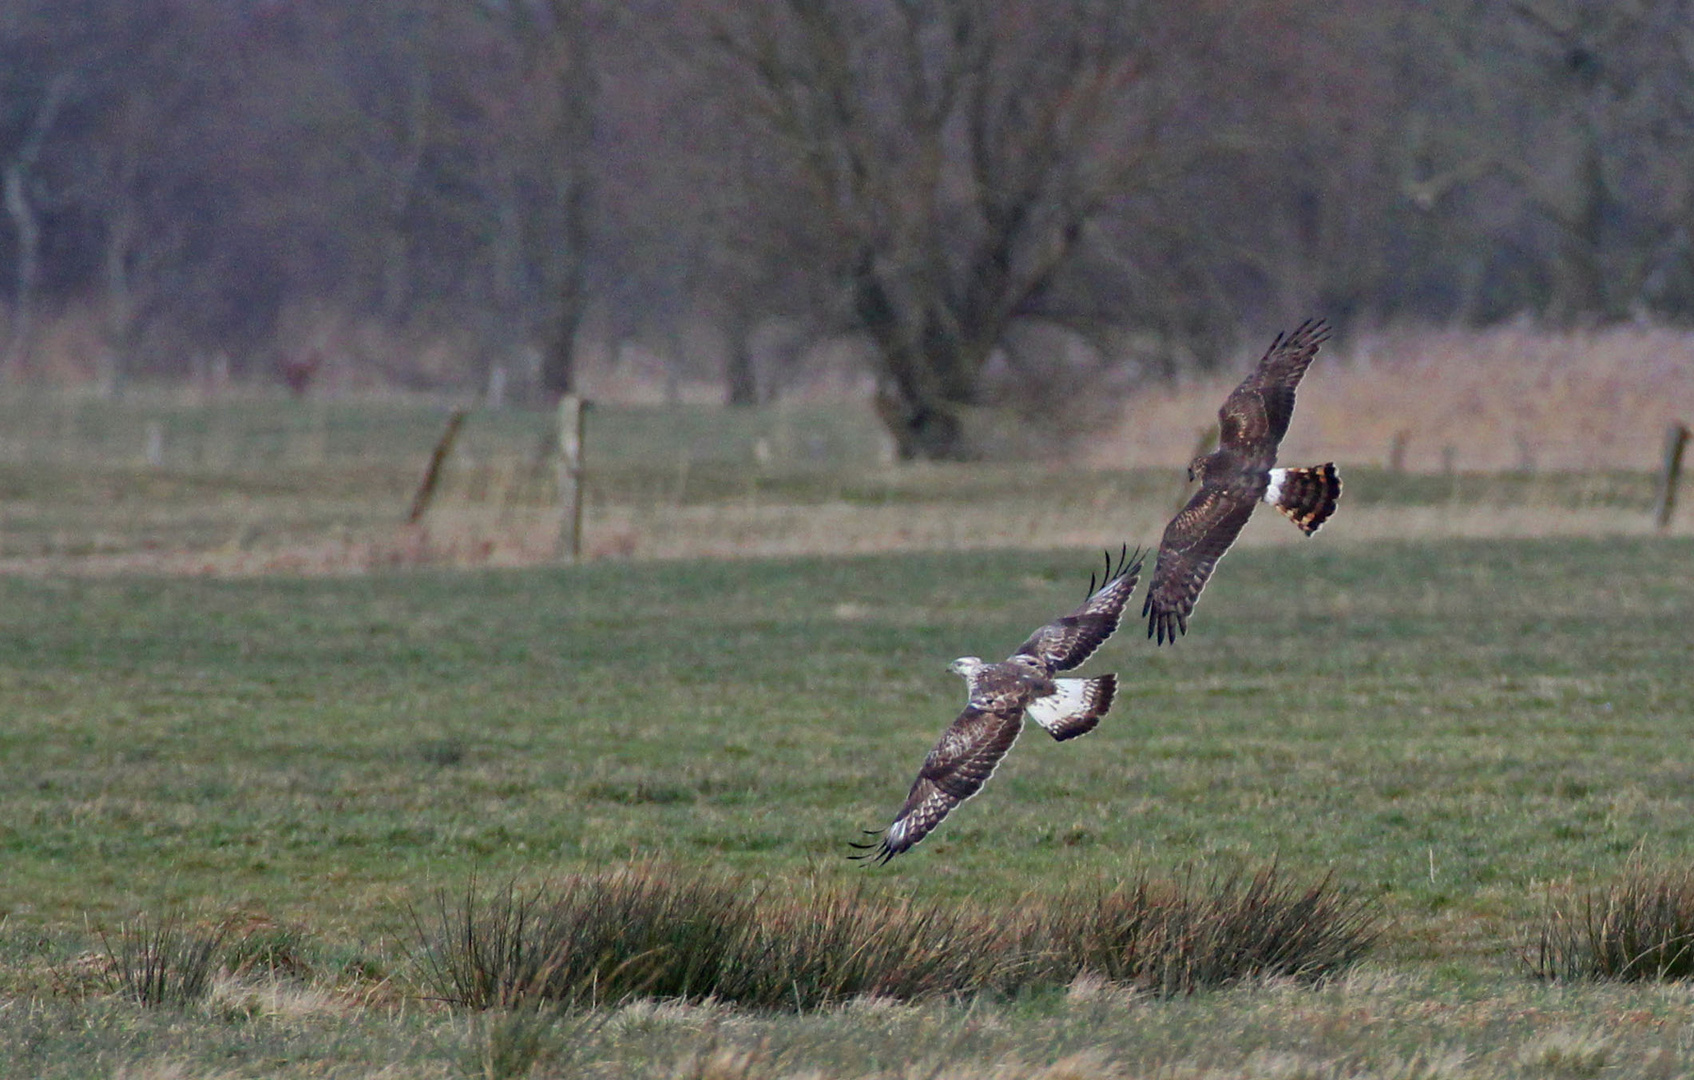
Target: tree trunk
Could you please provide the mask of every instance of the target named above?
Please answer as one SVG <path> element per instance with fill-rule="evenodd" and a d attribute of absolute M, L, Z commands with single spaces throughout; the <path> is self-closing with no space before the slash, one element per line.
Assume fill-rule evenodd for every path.
<path fill-rule="evenodd" d="M 728 328 L 727 354 L 725 364 L 725 401 L 729 407 L 749 407 L 761 404 L 761 400 L 752 347 L 752 331 L 742 320 L 736 318 Z"/>
<path fill-rule="evenodd" d="M 559 165 L 561 174 L 558 179 L 561 190 L 562 239 L 568 251 L 560 263 L 554 333 L 543 354 L 541 379 L 544 391 L 555 406 L 565 395 L 577 393 L 576 342 L 587 308 L 586 262 L 590 245 L 588 212 L 590 195 L 589 180 L 584 163 L 578 159 Z M 583 120 L 573 130 L 570 146 L 577 153 L 585 153 L 588 140 L 587 121 Z"/>
<path fill-rule="evenodd" d="M 1603 228 L 1608 205 L 1608 197 L 1598 132 L 1588 123 L 1583 129 L 1584 140 L 1572 183 L 1574 207 L 1558 219 L 1563 229 L 1561 255 L 1554 269 L 1554 290 L 1549 313 L 1556 322 L 1570 326 L 1585 321 L 1611 322 L 1625 315 L 1622 305 L 1615 303 L 1603 262 L 1604 241 Z"/>
<path fill-rule="evenodd" d="M 900 461 L 963 461 L 974 457 L 958 413 L 943 402 L 914 400 L 901 393 L 898 387 L 885 383 L 879 386 L 874 402 L 877 413 L 894 440 L 896 456 Z"/>
<path fill-rule="evenodd" d="M 3 202 L 16 234 L 17 258 L 14 274 L 13 325 L 5 355 L 0 357 L 0 376 L 21 366 L 32 342 L 41 241 L 40 221 L 28 191 L 29 177 L 69 86 L 69 74 L 59 73 L 49 84 L 21 146 L 3 170 Z"/>
<path fill-rule="evenodd" d="M 556 406 L 565 396 L 577 393 L 576 340 L 585 317 L 588 300 L 585 279 L 585 263 L 588 246 L 587 203 L 587 182 L 573 163 L 564 179 L 564 240 L 570 251 L 561 264 L 553 332 L 543 352 L 540 376 L 543 389 L 550 403 Z"/>
<path fill-rule="evenodd" d="M 894 439 L 899 460 L 968 460 L 975 455 L 961 420 L 961 409 L 978 403 L 980 371 L 990 343 L 999 333 L 983 335 L 983 343 L 964 340 L 946 327 L 958 324 L 935 306 L 946 301 L 934 296 L 902 304 L 894 299 L 896 289 L 884 283 L 868 258 L 857 276 L 856 314 L 880 353 L 881 367 L 875 404 L 878 415 Z"/>
<path fill-rule="evenodd" d="M 25 164 L 11 163 L 4 170 L 4 204 L 16 235 L 17 254 L 13 285 L 12 326 L 4 357 L 0 357 L 0 374 L 18 371 L 23 365 L 31 346 L 40 243 L 39 222 L 25 192 Z"/>
<path fill-rule="evenodd" d="M 583 317 L 579 291 L 567 289 L 549 339 L 542 353 L 540 376 L 541 384 L 550 404 L 555 405 L 567 395 L 576 393 L 577 387 L 575 363 L 576 339 Z"/>

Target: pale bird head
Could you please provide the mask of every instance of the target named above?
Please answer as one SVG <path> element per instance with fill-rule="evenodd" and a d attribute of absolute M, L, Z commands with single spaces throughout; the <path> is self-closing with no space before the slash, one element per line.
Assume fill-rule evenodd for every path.
<path fill-rule="evenodd" d="M 979 657 L 967 656 L 953 660 L 949 666 L 950 671 L 968 679 L 983 666 L 983 662 Z"/>
<path fill-rule="evenodd" d="M 1202 481 L 1206 478 L 1210 461 L 1210 455 L 1202 455 L 1193 459 L 1188 468 L 1188 479 L 1190 483 Z"/>

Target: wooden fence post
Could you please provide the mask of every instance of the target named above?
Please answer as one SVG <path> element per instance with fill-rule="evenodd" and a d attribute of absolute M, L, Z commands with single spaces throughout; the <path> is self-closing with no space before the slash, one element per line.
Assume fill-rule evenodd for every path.
<path fill-rule="evenodd" d="M 575 562 L 580 560 L 582 552 L 583 503 L 582 476 L 584 399 L 572 393 L 561 398 L 558 411 L 558 439 L 557 478 L 560 500 L 560 517 L 556 547 L 556 557 Z"/>
<path fill-rule="evenodd" d="M 415 494 L 407 519 L 409 524 L 416 524 L 425 514 L 437 488 L 444 465 L 467 415 L 467 410 L 459 409 L 452 413 L 444 430 L 433 450 L 424 476 Z"/>
<path fill-rule="evenodd" d="M 1682 422 L 1674 422 L 1667 429 L 1654 514 L 1656 527 L 1662 530 L 1668 528 L 1672 519 L 1680 476 L 1682 459 L 1690 437 L 1690 429 Z"/>

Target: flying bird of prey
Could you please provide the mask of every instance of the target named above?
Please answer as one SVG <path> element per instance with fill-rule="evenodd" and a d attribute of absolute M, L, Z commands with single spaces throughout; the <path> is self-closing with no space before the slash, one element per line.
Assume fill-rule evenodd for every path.
<path fill-rule="evenodd" d="M 883 863 L 914 846 L 939 825 L 951 810 L 983 787 L 1021 732 L 1026 715 L 1060 742 L 1091 732 L 1113 704 L 1117 676 L 1108 674 L 1086 678 L 1055 678 L 1055 673 L 1077 668 L 1115 631 L 1142 569 L 1142 552 L 1121 551 L 1115 569 L 1108 551 L 1104 579 L 1097 590 L 1092 575 L 1086 599 L 1077 610 L 1038 629 L 1004 662 L 989 663 L 971 655 L 953 661 L 949 668 L 967 681 L 968 703 L 927 756 L 901 810 L 890 825 L 875 842 L 851 844 L 867 853 L 850 857 Z"/>
<path fill-rule="evenodd" d="M 1304 468 L 1275 468 L 1276 452 L 1291 420 L 1297 384 L 1330 332 L 1326 322 L 1308 319 L 1286 336 L 1279 334 L 1255 369 L 1228 397 L 1220 410 L 1219 448 L 1194 460 L 1189 467 L 1190 481 L 1199 480 L 1202 486 L 1169 523 L 1162 537 L 1142 613 L 1148 620 L 1148 636 L 1161 644 L 1187 631 L 1187 619 L 1216 564 L 1237 537 L 1259 501 L 1273 504 L 1309 537 L 1333 514 L 1342 488 L 1334 463 Z"/>

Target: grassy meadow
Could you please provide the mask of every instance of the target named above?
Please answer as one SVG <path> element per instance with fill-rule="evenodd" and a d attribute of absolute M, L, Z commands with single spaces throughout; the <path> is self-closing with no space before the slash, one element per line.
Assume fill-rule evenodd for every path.
<path fill-rule="evenodd" d="M 1609 1071 L 1658 1060 L 1694 1032 L 1694 994 L 1676 988 L 1592 989 L 1531 983 L 1522 955 L 1550 896 L 1606 883 L 1635 863 L 1684 867 L 1694 855 L 1694 744 L 1687 740 L 1691 542 L 1625 539 L 1267 546 L 1230 556 L 1180 644 L 1156 650 L 1129 628 L 1090 664 L 1121 675 L 1120 703 L 1098 733 L 1068 746 L 1026 734 L 988 788 L 910 855 L 873 870 L 843 860 L 856 830 L 884 825 L 961 692 L 943 665 L 960 652 L 1001 653 L 1082 594 L 1091 555 L 1079 550 L 658 563 L 309 578 L 13 577 L 0 580 L 0 782 L 4 967 L 0 1046 L 39 1048 L 26 1075 L 80 1075 L 92 1060 L 179 1062 L 187 1075 L 305 1075 L 327 1060 L 370 1070 L 397 1056 L 419 1075 L 453 1075 L 497 1021 L 416 1002 L 405 911 L 438 889 L 656 859 L 783 880 L 848 876 L 909 897 L 1014 900 L 1081 880 L 1278 863 L 1294 876 L 1335 878 L 1379 901 L 1390 927 L 1365 973 L 1323 990 L 1237 990 L 1178 1002 L 1120 1001 L 1104 990 L 1024 1003 L 933 1005 L 778 1019 L 705 1009 L 621 1012 L 574 1036 L 611 1075 L 647 1075 L 659 1045 L 674 1072 L 698 1055 L 752 1054 L 747 1073 L 861 1075 L 934 1054 L 1033 1069 L 1076 1054 L 1233 1075 L 1274 1057 L 1299 1076 L 1438 1054 L 1451 1075 L 1528 1054 L 1600 1054 Z M 68 991 L 103 927 L 175 909 L 294 932 L 312 963 L 298 986 L 246 989 L 254 1022 L 236 1025 L 211 1007 L 174 1020 Z"/>
<path fill-rule="evenodd" d="M 443 401 L 418 398 L 285 401 L 256 394 L 207 402 L 164 392 L 113 399 L 36 392 L 0 397 L 0 574 L 343 575 L 419 566 L 466 569 L 531 566 L 556 561 L 560 528 L 552 415 L 543 411 L 473 410 L 446 462 L 434 500 L 420 523 L 406 522 L 427 461 L 451 411 Z M 585 419 L 584 554 L 589 559 L 674 560 L 976 550 L 1074 549 L 1153 541 L 1188 491 L 1181 469 L 1216 407 L 1214 386 L 1190 386 L 1150 431 L 1166 435 L 1155 454 L 1139 441 L 1096 440 L 1117 459 L 1078 465 L 1046 460 L 896 466 L 867 406 L 801 402 L 751 410 L 597 404 Z M 1358 445 L 1308 440 L 1286 456 L 1291 461 L 1337 460 L 1345 470 L 1348 512 L 1328 533 L 1361 543 L 1392 539 L 1652 535 L 1654 449 L 1557 469 L 1393 469 Z M 1280 522 L 1254 521 L 1244 543 L 1296 544 L 1299 536 Z M 1635 426 L 1636 443 L 1658 447 L 1663 428 Z M 1683 513 L 1670 534 L 1694 536 L 1694 513 Z M 1489 424 L 1481 445 L 1501 442 L 1505 426 Z"/>
<path fill-rule="evenodd" d="M 967 652 L 996 658 L 1081 597 L 1102 545 L 1152 541 L 1184 490 L 1170 467 L 887 466 L 863 414 L 812 404 L 735 414 L 606 406 L 590 414 L 587 562 L 552 564 L 545 416 L 475 413 L 423 527 L 401 521 L 445 411 L 436 403 L 285 402 L 255 398 L 212 410 L 190 403 L 61 399 L 0 403 L 0 1076 L 189 1078 L 281 1076 L 914 1077 L 1649 1077 L 1694 1073 L 1694 991 L 1685 982 L 1543 982 L 1532 977 L 1541 929 L 1624 878 L 1694 868 L 1694 572 L 1688 514 L 1665 536 L 1651 532 L 1647 471 L 1393 471 L 1339 454 L 1347 485 L 1340 514 L 1313 542 L 1265 513 L 1221 566 L 1182 642 L 1155 650 L 1133 620 L 1085 668 L 1120 674 L 1119 702 L 1097 732 L 1067 745 L 1027 732 L 987 788 L 912 853 L 876 869 L 847 861 L 848 841 L 888 823 L 924 755 L 963 701 L 947 661 Z M 480 1011 L 444 1001 L 420 938 L 443 899 L 631 866 L 728 875 L 761 893 L 856 889 L 872 901 L 1015 912 L 1063 902 L 1080 885 L 1211 879 L 1273 867 L 1293 883 L 1324 882 L 1369 904 L 1382 930 L 1362 965 L 1316 986 L 1273 978 L 1164 1000 L 1092 978 L 1027 992 L 774 1010 L 645 1000 L 574 1011 Z M 186 1003 L 145 1008 L 120 991 L 113 964 L 148 931 L 216 927 L 226 956 L 208 993 Z"/>

